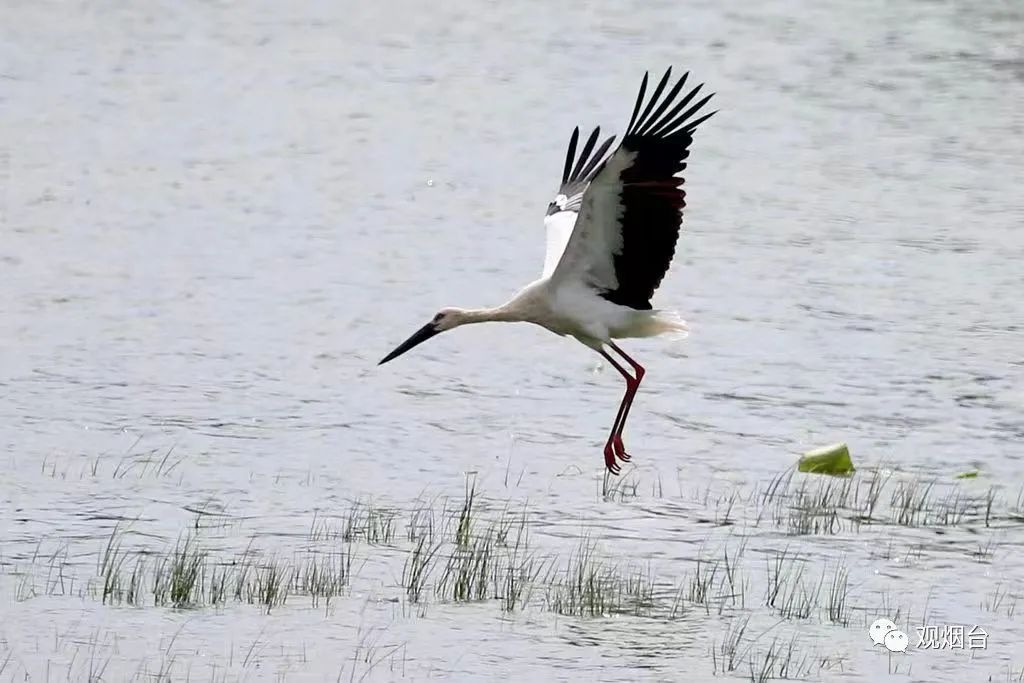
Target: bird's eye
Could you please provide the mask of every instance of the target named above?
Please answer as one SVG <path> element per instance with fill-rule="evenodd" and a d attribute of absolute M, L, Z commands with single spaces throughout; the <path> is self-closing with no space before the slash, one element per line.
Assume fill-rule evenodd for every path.
<path fill-rule="evenodd" d="M 434 317 L 432 321 L 432 322 L 436 323 L 440 321 L 444 317 L 444 313 L 437 313 Z"/>

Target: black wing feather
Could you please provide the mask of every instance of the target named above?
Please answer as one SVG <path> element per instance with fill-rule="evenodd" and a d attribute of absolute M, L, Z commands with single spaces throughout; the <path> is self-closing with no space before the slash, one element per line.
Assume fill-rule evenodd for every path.
<path fill-rule="evenodd" d="M 627 127 L 627 131 L 632 129 L 641 105 L 643 101 L 648 81 L 649 73 L 645 72 L 631 118 Z"/>
<path fill-rule="evenodd" d="M 565 209 L 578 210 L 579 197 L 599 170 L 607 152 L 615 140 L 615 136 L 608 137 L 595 151 L 594 148 L 600 136 L 600 126 L 594 129 L 577 158 L 576 153 L 579 137 L 579 130 L 577 126 L 572 134 L 566 155 L 561 186 L 559 192 L 567 197 L 576 199 L 571 205 L 559 206 L 553 202 L 549 207 L 548 214 L 556 213 Z"/>
<path fill-rule="evenodd" d="M 575 152 L 579 136 L 579 129 L 577 126 L 572 133 L 566 157 L 562 180 L 563 185 L 568 182 L 573 161 L 575 156 Z"/>
<path fill-rule="evenodd" d="M 685 168 L 694 129 L 717 112 L 712 112 L 692 121 L 688 120 L 712 97 L 707 96 L 681 114 L 679 112 L 697 95 L 703 84 L 690 91 L 681 101 L 673 103 L 688 75 L 684 75 L 659 104 L 659 98 L 670 76 L 670 68 L 658 85 L 642 115 L 637 119 L 647 82 L 646 73 L 629 125 L 621 143 L 621 150 L 635 154 L 632 163 L 620 173 L 620 203 L 624 210 L 620 222 L 622 238 L 622 250 L 613 256 L 617 287 L 603 291 L 602 296 L 611 302 L 639 310 L 651 310 L 651 299 L 673 260 L 682 220 L 681 212 L 685 205 L 684 180 L 678 176 Z"/>
<path fill-rule="evenodd" d="M 652 124 L 660 120 L 664 111 L 675 99 L 678 93 L 686 82 L 689 73 L 687 71 L 679 80 L 670 92 L 666 95 L 661 104 L 654 113 L 648 123 L 637 131 L 640 135 L 649 132 Z"/>
<path fill-rule="evenodd" d="M 573 178 L 578 178 L 582 169 L 586 163 L 591 152 L 592 152 L 600 133 L 600 128 L 596 127 L 589 138 L 580 154 L 579 160 L 573 172 Z"/>

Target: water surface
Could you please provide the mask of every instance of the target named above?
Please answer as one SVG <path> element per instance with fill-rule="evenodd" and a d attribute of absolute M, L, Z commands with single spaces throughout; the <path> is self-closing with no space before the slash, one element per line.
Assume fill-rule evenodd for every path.
<path fill-rule="evenodd" d="M 155 552 L 195 527 L 196 510 L 217 511 L 231 521 L 205 541 L 228 557 L 253 542 L 268 552 L 291 553 L 317 515 L 340 515 L 356 499 L 409 511 L 421 496 L 461 497 L 467 471 L 493 505 L 528 503 L 539 544 L 565 556 L 587 527 L 612 557 L 650 562 L 665 582 L 679 581 L 706 549 L 744 537 L 751 571 L 764 572 L 764 553 L 788 546 L 824 563 L 849 562 L 854 603 L 882 607 L 880 597 L 937 623 L 987 624 L 993 636 L 986 652 L 912 652 L 901 665 L 870 645 L 861 613 L 850 627 L 783 619 L 814 658 L 839 656 L 843 664 L 807 674 L 814 679 L 1001 680 L 1024 665 L 1014 646 L 1024 635 L 1014 616 L 980 607 L 998 586 L 1020 589 L 1020 530 L 1007 513 L 997 530 L 976 516 L 947 530 L 878 523 L 829 535 L 791 535 L 788 525 L 756 524 L 757 495 L 806 448 L 843 439 L 860 463 L 950 485 L 958 473 L 980 468 L 964 495 L 998 494 L 1009 511 L 1023 485 L 1024 387 L 1020 172 L 1024 149 L 1024 14 L 1015 3 L 778 1 L 725 8 L 714 3 L 436 5 L 390 2 L 348 6 L 8 3 L 0 32 L 0 279 L 0 417 L 3 585 L 0 676 L 88 676 L 88 661 L 108 661 L 103 680 L 126 680 L 169 663 L 199 679 L 336 679 L 368 632 L 403 653 L 369 677 L 488 679 L 495 674 L 592 679 L 712 677 L 709 643 L 746 612 L 774 624 L 756 577 L 746 607 L 679 620 L 556 617 L 539 607 L 506 619 L 493 604 L 409 606 L 400 585 L 405 545 L 382 553 L 360 546 L 364 564 L 348 595 L 324 611 L 297 599 L 268 615 L 251 606 L 181 610 L 106 605 L 78 587 L 25 591 L 25 575 L 46 574 L 57 555 L 85 587 L 115 523 L 131 530 L 133 545 Z M 621 390 L 619 376 L 584 347 L 530 326 L 478 326 L 438 338 L 382 369 L 374 363 L 444 305 L 496 305 L 539 274 L 543 259 L 543 211 L 556 187 L 569 134 L 576 124 L 622 131 L 641 75 L 670 64 L 709 84 L 720 112 L 696 136 L 687 176 L 686 231 L 655 305 L 679 310 L 693 330 L 686 342 L 634 341 L 625 345 L 649 370 L 626 435 L 635 463 L 636 495 L 601 497 L 601 447 Z M 752 507 L 729 525 L 700 523 L 730 491 L 744 491 Z M 173 448 L 172 472 L 117 469 Z"/>

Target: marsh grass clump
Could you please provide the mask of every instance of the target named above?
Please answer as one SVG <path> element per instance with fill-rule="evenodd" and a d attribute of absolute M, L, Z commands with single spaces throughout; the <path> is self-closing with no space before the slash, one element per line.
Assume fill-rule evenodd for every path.
<path fill-rule="evenodd" d="M 620 595 L 615 599 L 621 611 L 627 611 L 635 616 L 642 616 L 649 615 L 656 606 L 655 595 L 655 578 L 650 567 L 644 568 L 634 567 L 628 571 L 618 583 Z"/>
<path fill-rule="evenodd" d="M 119 536 L 119 526 L 115 525 L 99 558 L 97 571 L 102 583 L 102 602 L 105 603 L 119 601 L 125 596 L 122 584 L 122 574 L 123 568 L 128 558 L 121 548 L 121 540 Z"/>
<path fill-rule="evenodd" d="M 152 590 L 155 605 L 160 606 L 168 605 L 178 608 L 189 607 L 200 601 L 202 594 L 200 579 L 202 575 L 207 556 L 206 552 L 199 548 L 196 539 L 189 534 L 182 538 L 180 536 L 172 552 L 160 560 L 156 567 L 153 579 Z"/>
<path fill-rule="evenodd" d="M 434 591 L 440 599 L 457 602 L 496 599 L 500 601 L 503 611 L 510 612 L 523 607 L 528 601 L 538 577 L 544 566 L 529 549 L 526 509 L 517 517 L 510 515 L 506 507 L 481 533 L 476 531 L 471 511 L 473 495 L 470 489 L 458 520 L 456 539 Z"/>
<path fill-rule="evenodd" d="M 689 579 L 687 597 L 688 601 L 696 605 L 702 605 L 706 607 L 709 605 L 715 580 L 718 574 L 719 564 L 717 560 L 709 560 L 698 558 L 693 572 Z"/>
<path fill-rule="evenodd" d="M 421 538 L 426 537 L 428 541 L 433 541 L 435 534 L 435 519 L 433 507 L 419 501 L 411 510 L 409 520 L 406 527 L 407 531 L 407 540 L 411 543 L 416 543 Z"/>
<path fill-rule="evenodd" d="M 828 598 L 826 613 L 830 622 L 845 626 L 849 625 L 848 605 L 849 587 L 849 571 L 841 560 L 835 567 L 829 587 Z"/>
<path fill-rule="evenodd" d="M 298 593 L 309 595 L 315 608 L 322 599 L 328 606 L 331 599 L 340 594 L 349 584 L 351 577 L 352 554 L 350 546 L 345 546 L 341 550 L 324 554 L 311 552 L 304 563 L 294 573 L 294 581 L 293 590 Z"/>
<path fill-rule="evenodd" d="M 749 615 L 741 619 L 737 617 L 729 620 L 722 640 L 713 642 L 711 650 L 713 670 L 716 675 L 723 673 L 730 673 L 737 670 L 746 648 L 742 647 L 745 634 L 751 617 Z"/>
<path fill-rule="evenodd" d="M 139 437 L 119 458 L 98 454 L 87 458 L 82 457 L 76 458 L 82 465 L 77 472 L 77 480 L 106 478 L 115 479 L 152 480 L 169 478 L 188 457 L 175 454 L 176 446 L 172 445 L 166 449 L 156 448 L 140 451 L 135 450 L 143 437 Z M 74 480 L 76 472 L 72 471 L 72 459 L 62 459 L 59 463 L 57 458 L 43 457 L 40 467 L 41 475 L 60 480 Z"/>
<path fill-rule="evenodd" d="M 849 530 L 860 531 L 863 524 L 887 523 L 907 527 L 936 526 L 955 526 L 980 522 L 989 526 L 993 520 L 996 494 L 993 486 L 984 495 L 971 495 L 964 490 L 960 483 L 940 485 L 936 479 L 896 478 L 894 472 L 881 468 L 876 468 L 841 478 L 797 474 L 791 470 L 776 476 L 761 493 L 760 507 L 757 511 L 756 525 L 767 519 L 794 535 L 835 535 Z M 888 506 L 883 505 L 883 492 L 887 492 Z"/>
<path fill-rule="evenodd" d="M 474 504 L 476 496 L 476 486 L 475 478 L 467 477 L 466 487 L 464 501 L 458 514 L 455 535 L 455 542 L 457 546 L 462 547 L 469 545 L 474 520 L 473 516 L 474 512 Z"/>
<path fill-rule="evenodd" d="M 588 534 L 582 538 L 576 551 L 570 555 L 564 569 L 556 583 L 549 588 L 548 602 L 550 609 L 560 614 L 569 616 L 588 617 L 607 616 L 620 611 L 620 600 L 622 593 L 618 588 L 619 579 L 616 568 L 598 557 L 596 545 Z"/>
<path fill-rule="evenodd" d="M 964 491 L 959 483 L 946 488 L 940 488 L 936 480 L 923 481 L 915 478 L 897 482 L 890 500 L 890 521 L 901 526 L 913 527 L 926 526 L 957 526 L 969 523 L 978 523 L 983 522 L 986 527 L 990 526 L 995 498 L 995 490 L 991 487 L 984 495 L 972 495 Z"/>
<path fill-rule="evenodd" d="M 339 537 L 346 542 L 352 542 L 360 540 L 372 545 L 391 545 L 395 538 L 395 521 L 398 515 L 397 510 L 362 503 L 358 501 L 352 505 L 347 514 L 340 532 L 335 532 L 328 526 L 320 530 L 318 536 L 322 538 L 334 538 Z"/>
<path fill-rule="evenodd" d="M 1016 606 L 1020 596 L 1019 594 L 1012 592 L 1001 583 L 997 583 L 993 590 L 990 594 L 986 595 L 981 604 L 981 608 L 989 612 L 1005 614 L 1006 618 L 1012 618 L 1016 611 Z"/>
<path fill-rule="evenodd" d="M 926 522 L 930 494 L 936 482 L 932 481 L 924 483 L 917 479 L 898 482 L 890 498 L 891 518 L 894 523 L 903 526 L 920 526 Z"/>
<path fill-rule="evenodd" d="M 284 604 L 291 594 L 309 595 L 315 607 L 324 599 L 328 602 L 348 585 L 352 575 L 352 551 L 349 545 L 327 551 L 309 551 L 304 559 L 291 561 L 274 556 L 261 557 L 249 546 L 240 555 L 229 560 L 211 556 L 193 535 L 181 535 L 172 549 L 155 553 L 144 550 L 129 552 L 122 550 L 119 533 L 116 528 L 100 553 L 97 565 L 99 593 L 104 603 L 143 605 L 145 586 L 149 583 L 153 606 L 178 608 L 194 608 L 223 605 L 234 602 L 258 605 L 268 611 Z"/>
<path fill-rule="evenodd" d="M 605 470 L 601 484 L 601 499 L 608 502 L 623 502 L 638 498 L 639 494 L 639 482 L 638 478 L 629 473 L 619 476 L 614 476 Z"/>
<path fill-rule="evenodd" d="M 714 516 L 714 521 L 717 526 L 731 526 L 733 523 L 733 513 L 739 496 L 739 492 L 735 490 L 729 493 L 731 494 L 721 496 L 716 500 Z"/>
<path fill-rule="evenodd" d="M 722 569 L 718 595 L 720 615 L 724 606 L 727 602 L 733 606 L 741 608 L 745 606 L 745 598 L 749 582 L 743 574 L 741 565 L 746 549 L 747 540 L 744 536 L 737 548 L 735 548 L 731 557 L 728 545 L 723 548 Z"/>
<path fill-rule="evenodd" d="M 443 599 L 454 601 L 479 601 L 488 598 L 487 588 L 494 568 L 495 558 L 495 538 L 494 527 L 490 527 L 484 534 L 470 538 L 460 538 L 461 542 L 457 544 L 447 559 L 445 567 L 436 587 L 436 593 Z"/>
<path fill-rule="evenodd" d="M 220 563 L 209 563 L 207 566 L 208 574 L 204 576 L 205 596 L 211 606 L 217 606 L 222 605 L 226 603 L 230 594 L 228 583 L 231 575 L 231 565 L 227 565 Z"/>
<path fill-rule="evenodd" d="M 749 583 L 741 567 L 747 541 L 743 538 L 738 546 L 731 550 L 728 544 L 723 546 L 721 558 L 697 557 L 693 571 L 686 574 L 683 584 L 678 587 L 669 616 L 678 616 L 682 614 L 685 602 L 704 607 L 705 614 L 710 614 L 713 606 L 720 615 L 728 606 L 743 607 Z"/>
<path fill-rule="evenodd" d="M 748 663 L 750 679 L 753 683 L 761 683 L 774 679 L 800 679 L 808 677 L 814 669 L 814 663 L 808 655 L 800 653 L 797 644 L 797 637 L 794 633 L 788 640 L 773 638 L 766 649 L 758 648 L 749 654 Z"/>
<path fill-rule="evenodd" d="M 399 513 L 396 509 L 355 501 L 349 508 L 342 519 L 322 519 L 315 513 L 307 535 L 310 544 L 321 543 L 339 540 L 349 543 L 361 541 L 371 545 L 393 545 L 396 538 L 396 523 Z"/>
<path fill-rule="evenodd" d="M 254 573 L 254 580 L 250 585 L 247 594 L 247 603 L 260 605 L 269 612 L 272 608 L 284 605 L 287 599 L 294 571 L 293 567 L 286 561 L 282 561 L 275 557 L 271 557 L 265 564 L 257 567 Z"/>
<path fill-rule="evenodd" d="M 501 602 L 503 612 L 512 612 L 525 606 L 529 601 L 539 577 L 547 565 L 544 561 L 538 560 L 534 554 L 529 551 L 524 516 L 524 521 L 514 545 L 506 548 L 505 561 L 497 567 L 494 573 L 495 593 Z"/>
<path fill-rule="evenodd" d="M 759 565 L 751 575 L 745 561 L 748 531 L 727 534 L 720 549 L 689 562 L 681 582 L 658 582 L 651 565 L 603 555 L 589 533 L 581 535 L 569 557 L 539 553 L 531 544 L 528 514 L 495 504 L 478 493 L 475 478 L 468 476 L 463 497 L 437 505 L 419 500 L 405 512 L 358 502 L 332 519 L 315 515 L 299 547 L 283 555 L 269 555 L 249 548 L 229 554 L 208 551 L 212 539 L 191 526 L 172 546 L 156 550 L 131 548 L 129 538 L 116 526 L 98 553 L 95 578 L 86 583 L 86 591 L 108 604 L 150 604 L 175 608 L 218 607 L 232 603 L 250 604 L 269 611 L 308 595 L 314 608 L 325 605 L 346 592 L 351 581 L 353 542 L 401 546 L 366 550 L 386 560 L 404 552 L 401 582 L 405 608 L 424 614 L 431 595 L 439 602 L 458 603 L 492 601 L 504 614 L 534 607 L 582 618 L 624 615 L 672 620 L 693 614 L 693 609 L 727 618 L 745 639 L 738 616 L 745 614 L 752 576 L 765 591 L 760 613 L 778 621 L 814 619 L 844 626 L 868 607 L 850 604 L 850 573 L 843 562 L 835 564 L 759 544 L 759 552 L 767 551 L 765 572 Z M 975 496 L 959 485 L 942 488 L 911 479 L 893 480 L 876 471 L 864 470 L 844 480 L 801 475 L 776 476 L 766 489 L 721 491 L 711 485 L 696 492 L 713 512 L 698 520 L 713 527 L 709 537 L 721 539 L 720 529 L 749 521 L 752 511 L 790 529 L 792 533 L 823 534 L 895 523 L 960 524 L 992 518 L 994 491 Z M 753 660 L 749 646 L 741 654 L 728 647 L 729 638 L 714 650 L 720 669 L 734 671 L 750 666 L 752 676 L 789 674 L 793 669 L 787 641 L 763 641 Z M 975 553 L 973 543 L 961 543 L 956 547 L 984 562 L 992 558 L 996 536 L 984 534 Z M 987 602 L 993 611 L 1013 613 L 1015 600 L 997 591 Z M 896 557 L 891 533 L 887 543 L 870 544 L 886 558 Z M 36 595 L 36 585 L 26 583 L 22 596 Z M 60 573 L 51 583 L 64 586 Z"/>
<path fill-rule="evenodd" d="M 749 680 L 758 683 L 774 679 L 798 679 L 808 677 L 814 670 L 815 663 L 808 655 L 800 653 L 796 633 L 788 639 L 773 637 L 767 647 L 758 647 L 757 643 L 765 633 L 748 637 L 750 616 L 731 618 L 721 640 L 714 641 L 711 650 L 713 671 L 716 676 L 734 674 L 745 663 L 749 673 Z"/>
<path fill-rule="evenodd" d="M 403 567 L 402 584 L 405 589 L 408 600 L 412 603 L 419 603 L 422 599 L 422 594 L 426 585 L 426 581 L 436 562 L 438 553 L 443 546 L 439 543 L 433 543 L 422 535 L 409 553 Z"/>
<path fill-rule="evenodd" d="M 780 616 L 789 619 L 807 619 L 812 615 L 817 604 L 823 582 L 823 576 L 817 582 L 805 579 L 806 560 L 798 555 L 789 555 L 788 550 L 776 551 L 774 558 L 768 559 L 767 584 L 765 605 L 776 610 Z"/>
<path fill-rule="evenodd" d="M 395 537 L 395 520 L 398 514 L 395 510 L 380 508 L 369 508 L 367 512 L 365 538 L 369 544 L 391 545 Z"/>

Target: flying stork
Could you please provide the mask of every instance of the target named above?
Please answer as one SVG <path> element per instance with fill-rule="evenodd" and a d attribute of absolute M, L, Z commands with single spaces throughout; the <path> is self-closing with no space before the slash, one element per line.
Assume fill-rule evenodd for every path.
<path fill-rule="evenodd" d="M 656 336 L 667 332 L 686 332 L 686 323 L 675 314 L 653 309 L 650 301 L 672 262 L 685 206 L 682 177 L 695 129 L 716 111 L 696 116 L 713 95 L 708 95 L 692 104 L 704 84 L 700 84 L 678 99 L 689 73 L 683 75 L 665 94 L 672 73 L 669 67 L 644 106 L 649 74 L 644 75 L 630 120 L 619 146 L 609 155 L 614 135 L 596 147 L 601 131 L 596 127 L 576 157 L 580 131 L 575 127 L 569 142 L 560 188 L 544 217 L 548 242 L 542 276 L 499 307 L 479 309 L 445 308 L 377 364 L 387 363 L 437 334 L 467 324 L 493 321 L 534 323 L 562 336 L 571 336 L 603 356 L 625 379 L 626 389 L 604 448 L 605 468 L 614 475 L 621 471 L 617 461 L 630 461 L 622 440 L 623 427 L 646 370 L 615 343 L 616 339 Z"/>

